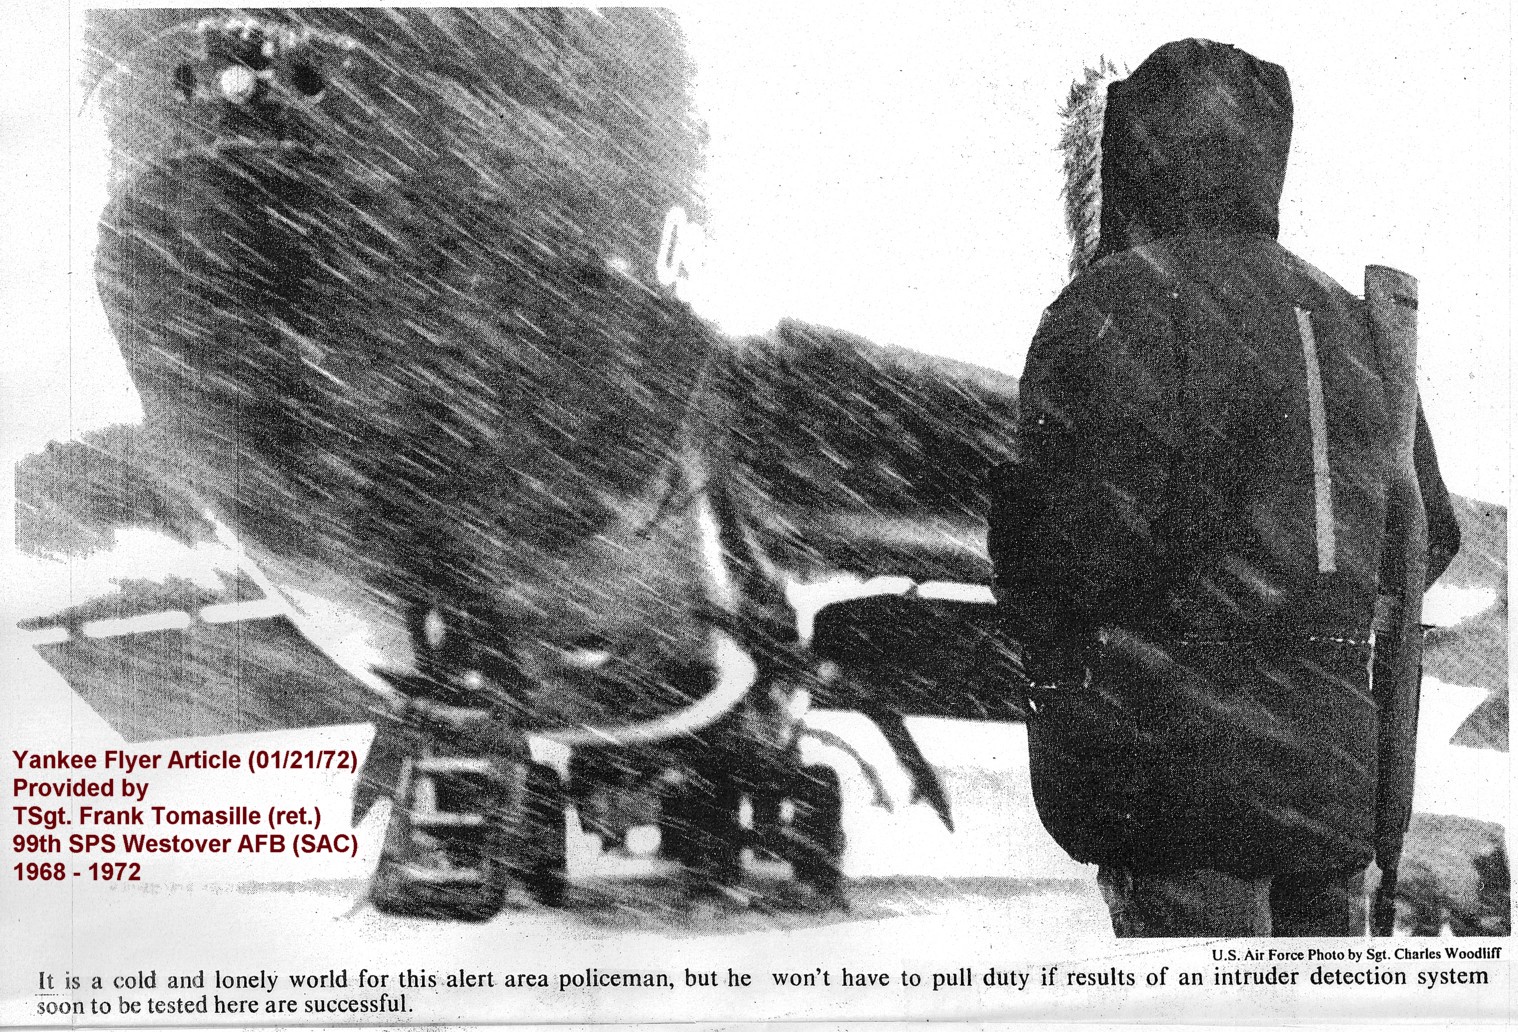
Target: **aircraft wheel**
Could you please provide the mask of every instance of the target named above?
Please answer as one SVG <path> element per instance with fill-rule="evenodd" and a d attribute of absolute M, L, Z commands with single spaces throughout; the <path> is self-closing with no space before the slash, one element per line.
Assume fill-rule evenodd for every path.
<path fill-rule="evenodd" d="M 659 825 L 661 835 L 660 854 L 681 864 L 693 878 L 696 894 L 719 893 L 738 884 L 742 876 L 742 856 L 746 835 L 739 822 L 740 793 L 731 779 L 725 777 L 715 783 L 684 784 L 662 798 Z"/>
<path fill-rule="evenodd" d="M 533 763 L 527 769 L 520 815 L 520 833 L 515 855 L 520 857 L 519 878 L 534 900 L 544 906 L 559 907 L 564 904 L 567 888 L 567 794 L 557 772 L 548 765 Z"/>
<path fill-rule="evenodd" d="M 784 827 L 781 815 L 785 792 L 766 790 L 750 792 L 752 827 L 747 838 L 756 861 L 782 861 L 786 859 L 784 844 Z"/>
<path fill-rule="evenodd" d="M 369 889 L 370 900 L 377 909 L 384 913 L 407 914 L 416 901 L 407 895 L 402 872 L 406 848 L 410 841 L 409 820 L 402 806 L 394 804 L 390 812 L 378 864 Z"/>
<path fill-rule="evenodd" d="M 369 893 L 372 902 L 381 912 L 443 920 L 486 921 L 500 912 L 506 900 L 506 874 L 499 860 L 501 802 L 497 777 L 484 771 L 484 761 L 429 757 L 407 761 Z"/>
<path fill-rule="evenodd" d="M 842 870 L 845 839 L 842 823 L 842 793 L 838 773 L 830 767 L 815 765 L 801 768 L 792 796 L 794 809 L 790 830 L 790 860 L 796 880 L 812 887 L 828 906 L 846 907 Z"/>
<path fill-rule="evenodd" d="M 688 868 L 694 866 L 698 861 L 699 855 L 695 825 L 696 814 L 690 798 L 691 788 L 680 784 L 661 796 L 658 821 L 659 837 L 658 855 Z"/>

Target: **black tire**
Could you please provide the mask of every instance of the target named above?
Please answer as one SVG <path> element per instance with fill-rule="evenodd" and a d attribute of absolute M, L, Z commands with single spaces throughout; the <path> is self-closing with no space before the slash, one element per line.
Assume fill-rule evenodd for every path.
<path fill-rule="evenodd" d="M 470 868 L 478 871 L 482 877 L 481 884 L 436 884 L 417 879 L 407 873 L 407 866 L 426 866 L 426 861 L 415 841 L 415 831 L 410 816 L 414 783 L 408 778 L 394 803 L 376 871 L 371 883 L 370 898 L 377 910 L 391 914 L 432 919 L 483 922 L 495 917 L 506 904 L 506 875 L 495 855 L 501 835 L 494 829 L 487 830 L 484 844 L 472 850 Z M 487 813 L 494 812 L 493 808 L 485 807 Z"/>
<path fill-rule="evenodd" d="M 407 894 L 402 869 L 410 840 L 410 823 L 404 808 L 398 800 L 393 800 L 379 859 L 369 890 L 370 899 L 377 910 L 385 913 L 407 915 L 413 913 L 417 901 Z"/>
<path fill-rule="evenodd" d="M 792 869 L 796 880 L 814 888 L 823 899 L 834 905 L 844 906 L 842 863 L 846 843 L 842 822 L 842 796 L 840 780 L 836 771 L 829 767 L 817 765 L 801 768 L 792 795 L 794 810 L 789 837 Z"/>
<path fill-rule="evenodd" d="M 717 891 L 735 886 L 742 880 L 742 852 L 748 836 L 739 823 L 740 790 L 730 777 L 720 775 L 711 781 L 695 778 L 673 790 L 662 799 L 659 826 L 661 834 L 660 854 L 681 864 L 694 880 L 696 892 Z"/>
<path fill-rule="evenodd" d="M 697 865 L 699 854 L 695 830 L 696 812 L 691 797 L 690 786 L 679 785 L 666 792 L 661 798 L 658 825 L 660 836 L 658 851 L 659 856 L 688 868 Z"/>
<path fill-rule="evenodd" d="M 557 908 L 564 905 L 568 883 L 567 793 L 557 772 L 546 764 L 530 763 L 527 769 L 521 806 L 521 834 L 517 840 L 518 875 L 523 885 L 536 902 L 544 906 Z"/>

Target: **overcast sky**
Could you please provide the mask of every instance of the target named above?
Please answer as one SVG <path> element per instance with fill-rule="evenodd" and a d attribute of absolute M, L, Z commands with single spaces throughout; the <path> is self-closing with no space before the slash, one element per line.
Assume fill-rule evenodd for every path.
<path fill-rule="evenodd" d="M 1509 251 L 1510 16 L 1504 4 L 1313 3 L 1219 4 L 1004 3 L 999 5 L 715 8 L 686 12 L 685 25 L 702 65 L 701 92 L 712 130 L 708 191 L 711 203 L 713 316 L 737 329 L 758 329 L 789 313 L 871 337 L 1019 372 L 1041 310 L 1064 285 L 1068 249 L 1061 221 L 1058 112 L 1072 79 L 1103 55 L 1130 69 L 1168 40 L 1197 35 L 1235 44 L 1288 69 L 1296 99 L 1295 139 L 1282 206 L 1282 242 L 1359 294 L 1366 263 L 1389 264 L 1417 275 L 1422 289 L 1420 362 L 1425 402 L 1452 489 L 1498 502 L 1507 499 L 1511 261 Z"/>
<path fill-rule="evenodd" d="M 1288 68 L 1296 97 L 1296 133 L 1282 210 L 1283 242 L 1358 293 L 1365 263 L 1393 264 L 1421 278 L 1421 374 L 1426 405 L 1452 489 L 1495 501 L 1507 501 L 1510 302 L 1510 16 L 1503 4 L 1275 3 L 1265 7 L 1039 2 L 978 7 L 722 5 L 681 12 L 700 65 L 699 95 L 710 124 L 708 314 L 733 331 L 761 330 L 786 314 L 837 326 L 869 337 L 1018 372 L 1040 312 L 1064 284 L 1067 250 L 1061 219 L 1057 113 L 1071 80 L 1103 54 L 1129 68 L 1167 40 L 1196 35 L 1233 43 Z M 66 13 L 28 4 L 10 38 L 28 57 L 5 68 L 8 103 L 0 107 L 6 139 L 27 141 L 4 152 L 6 240 L 23 244 L 6 257 L 5 317 L 11 330 L 0 427 L 7 456 L 131 412 L 136 404 L 113 346 L 80 286 L 71 337 L 68 314 L 67 70 L 70 49 Z M 89 199 L 76 189 L 75 215 L 89 225 Z"/>

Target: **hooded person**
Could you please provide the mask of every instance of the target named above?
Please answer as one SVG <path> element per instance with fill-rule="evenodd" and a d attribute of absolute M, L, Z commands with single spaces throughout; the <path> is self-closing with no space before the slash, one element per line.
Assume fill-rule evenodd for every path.
<path fill-rule="evenodd" d="M 1386 535 L 1391 414 L 1361 301 L 1275 241 L 1294 110 L 1286 71 L 1228 45 L 1188 39 L 1163 46 L 1123 80 L 1106 64 L 1072 90 L 1065 141 L 1073 281 L 1046 312 L 1028 355 L 1021 386 L 1020 461 L 995 500 L 989 536 L 999 602 L 1032 676 L 1030 742 L 1033 791 L 1045 827 L 1076 860 L 1096 863 L 1117 935 L 1356 934 L 1358 879 L 1372 856 L 1376 807 L 1378 715 L 1370 684 L 1372 633 Z M 1417 456 L 1430 529 L 1430 583 L 1459 547 L 1459 531 L 1420 415 Z"/>

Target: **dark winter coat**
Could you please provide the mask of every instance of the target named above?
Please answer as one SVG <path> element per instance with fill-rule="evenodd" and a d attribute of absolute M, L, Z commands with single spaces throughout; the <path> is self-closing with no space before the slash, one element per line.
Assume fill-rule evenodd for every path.
<path fill-rule="evenodd" d="M 1033 787 L 1043 821 L 1075 858 L 1147 869 L 1206 866 L 1247 874 L 1364 864 L 1372 853 L 1377 722 L 1369 681 L 1369 643 L 1382 558 L 1390 448 L 1386 396 L 1361 301 L 1274 241 L 1291 128 L 1291 97 L 1285 71 L 1230 47 L 1194 40 L 1167 45 L 1109 91 L 1101 130 L 1099 239 L 1090 263 L 1047 311 L 1030 351 L 1021 386 L 1021 464 L 1003 488 L 990 527 L 998 595 L 1039 683 L 1030 735 Z M 1444 564 L 1459 541 L 1424 426 L 1425 490 Z"/>

